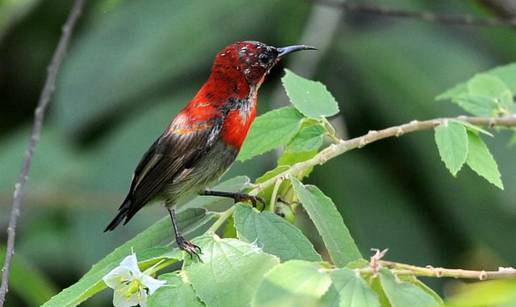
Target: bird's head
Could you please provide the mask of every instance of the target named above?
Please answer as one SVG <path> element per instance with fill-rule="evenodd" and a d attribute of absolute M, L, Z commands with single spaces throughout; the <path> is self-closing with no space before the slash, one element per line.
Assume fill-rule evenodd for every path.
<path fill-rule="evenodd" d="M 297 51 L 306 50 L 315 50 L 316 48 L 304 45 L 296 45 L 278 48 L 255 41 L 242 41 L 230 45 L 221 50 L 217 55 L 212 69 L 220 74 L 222 78 L 226 77 L 230 78 L 239 77 L 244 77 L 249 86 L 259 87 L 270 70 L 286 55 Z"/>

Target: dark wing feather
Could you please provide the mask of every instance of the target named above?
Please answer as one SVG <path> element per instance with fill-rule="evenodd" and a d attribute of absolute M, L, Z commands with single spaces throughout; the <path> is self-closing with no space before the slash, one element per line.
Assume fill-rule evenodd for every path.
<path fill-rule="evenodd" d="M 114 229 L 124 218 L 124 225 L 147 203 L 162 193 L 167 184 L 171 183 L 183 170 L 193 167 L 196 163 L 215 143 L 220 133 L 222 123 L 217 120 L 211 120 L 204 124 L 202 129 L 190 129 L 185 132 L 185 129 L 171 129 L 166 131 L 158 138 L 144 155 L 135 170 L 132 181 L 130 190 L 126 198 L 119 209 L 119 213 L 106 229 L 106 231 Z M 181 133 L 175 133 L 174 131 L 181 131 Z"/>

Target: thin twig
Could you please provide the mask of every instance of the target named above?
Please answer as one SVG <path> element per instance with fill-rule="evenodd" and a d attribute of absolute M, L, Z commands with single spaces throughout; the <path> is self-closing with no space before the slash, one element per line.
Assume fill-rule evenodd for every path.
<path fill-rule="evenodd" d="M 431 266 L 423 267 L 383 260 L 379 260 L 379 265 L 391 269 L 394 274 L 399 275 L 407 275 L 440 278 L 445 277 L 449 278 L 464 279 L 488 280 L 495 279 L 516 278 L 516 269 L 511 267 L 501 267 L 494 271 L 488 271 L 482 270 L 478 271 L 474 270 L 454 269 L 437 267 L 435 268 Z M 359 273 L 373 274 L 372 268 L 366 267 L 362 269 L 358 269 Z"/>
<path fill-rule="evenodd" d="M 439 118 L 422 121 L 415 120 L 408 123 L 376 131 L 370 131 L 365 135 L 347 140 L 341 140 L 337 143 L 329 146 L 324 149 L 311 159 L 301 162 L 295 164 L 285 171 L 280 173 L 273 177 L 261 183 L 253 185 L 253 189 L 250 193 L 254 195 L 265 188 L 274 184 L 278 178 L 301 172 L 311 167 L 323 164 L 332 159 L 348 151 L 366 146 L 366 145 L 379 140 L 394 137 L 398 137 L 407 133 L 432 129 L 441 124 L 451 120 L 458 120 L 481 126 L 493 127 L 497 126 L 502 127 L 516 127 L 516 115 L 501 117 L 473 117 L 461 116 L 454 118 Z"/>
<path fill-rule="evenodd" d="M 14 253 L 15 236 L 17 220 L 20 212 L 21 203 L 24 190 L 28 177 L 35 149 L 38 142 L 46 110 L 52 95 L 55 89 L 55 84 L 58 71 L 66 52 L 73 29 L 81 13 L 85 0 L 76 0 L 62 29 L 62 33 L 51 61 L 48 67 L 47 77 L 35 111 L 33 125 L 21 171 L 15 185 L 15 189 L 12 202 L 12 206 L 9 223 L 7 230 L 8 237 L 5 258 L 2 270 L 2 279 L 0 289 L 0 307 L 4 305 L 6 295 L 8 291 L 8 284 L 11 261 Z"/>
<path fill-rule="evenodd" d="M 387 17 L 415 19 L 430 22 L 448 25 L 471 26 L 498 27 L 516 27 L 516 19 L 482 18 L 470 15 L 454 14 L 438 14 L 427 11 L 416 11 L 401 9 L 384 7 L 370 4 L 347 2 L 342 3 L 334 0 L 313 0 L 317 3 L 331 7 L 343 9 L 348 12 L 353 12 L 383 16 Z"/>
<path fill-rule="evenodd" d="M 370 258 L 369 265 L 361 268 L 353 269 L 358 274 L 370 275 L 376 277 L 381 268 L 387 268 L 396 276 L 402 275 L 417 276 L 440 278 L 444 277 L 460 279 L 475 279 L 480 280 L 514 278 L 516 278 L 516 269 L 512 267 L 499 267 L 497 271 L 487 271 L 483 270 L 479 271 L 471 270 L 458 269 L 440 268 L 442 267 L 435 268 L 431 266 L 421 267 L 413 265 L 384 260 L 383 259 L 388 250 L 370 249 L 376 253 Z"/>

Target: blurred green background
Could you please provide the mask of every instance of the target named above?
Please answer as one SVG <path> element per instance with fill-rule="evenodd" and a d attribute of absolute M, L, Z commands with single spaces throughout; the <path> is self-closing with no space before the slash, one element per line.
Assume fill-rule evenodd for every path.
<path fill-rule="evenodd" d="M 299 43 L 312 44 L 323 49 L 318 53 L 292 56 L 275 69 L 261 90 L 260 113 L 288 102 L 279 83 L 283 67 L 288 67 L 301 75 L 324 82 L 340 103 L 342 116 L 335 119 L 342 135 L 350 137 L 411 120 L 463 114 L 457 107 L 432 99 L 439 93 L 474 74 L 516 60 L 516 35 L 512 29 L 451 26 L 340 11 L 310 1 L 238 0 L 190 1 L 101 0 L 89 2 L 79 23 L 60 75 L 31 172 L 17 233 L 16 260 L 7 306 L 37 306 L 55 291 L 73 283 L 93 264 L 112 249 L 148 226 L 166 213 L 159 205 L 144 210 L 128 225 L 112 233 L 102 233 L 125 195 L 133 169 L 142 154 L 175 114 L 194 94 L 208 76 L 211 61 L 216 52 L 229 43 L 240 40 L 258 40 L 277 46 Z M 431 132 L 423 132 L 376 143 L 338 158 L 315 170 L 308 181 L 316 184 L 335 201 L 364 255 L 370 255 L 369 248 L 389 248 L 388 259 L 420 265 L 491 269 L 516 263 L 516 175 L 515 150 L 507 147 L 509 133 L 487 140 L 500 167 L 506 191 L 498 190 L 466 168 L 454 179 L 440 162 Z M 14 183 L 21 164 L 34 108 L 46 74 L 46 69 L 72 1 L 62 0 L 0 0 L 0 229 L 6 229 Z M 376 4 L 409 9 L 483 16 L 507 16 L 513 13 L 502 1 L 375 0 Z M 244 163 L 236 163 L 226 177 L 244 174 L 254 178 L 275 166 L 275 154 L 271 153 Z M 444 296 L 453 293 L 460 281 L 430 280 L 430 285 Z M 111 294 L 107 292 L 84 305 L 108 306 Z M 306 230 L 317 246 L 318 238 L 308 225 Z M 21 283 L 33 283 L 32 291 L 22 290 Z M 6 235 L 0 232 L 0 250 L 5 246 Z"/>

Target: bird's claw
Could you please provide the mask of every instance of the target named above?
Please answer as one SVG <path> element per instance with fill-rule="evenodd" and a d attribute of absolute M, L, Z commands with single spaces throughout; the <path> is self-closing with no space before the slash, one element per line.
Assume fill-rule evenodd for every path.
<path fill-rule="evenodd" d="M 176 239 L 177 244 L 179 248 L 189 254 L 190 258 L 193 259 L 193 255 L 194 255 L 198 258 L 201 263 L 202 261 L 201 257 L 200 259 L 200 254 L 202 254 L 202 251 L 200 247 L 187 240 L 182 236 L 178 236 Z"/>
<path fill-rule="evenodd" d="M 258 208 L 258 203 L 262 203 L 262 207 L 263 208 L 259 209 L 261 213 L 265 208 L 265 201 L 261 197 L 244 193 L 235 193 L 234 196 L 234 201 L 237 202 L 242 202 L 249 201 L 254 206 L 252 207 Z"/>

